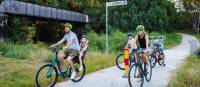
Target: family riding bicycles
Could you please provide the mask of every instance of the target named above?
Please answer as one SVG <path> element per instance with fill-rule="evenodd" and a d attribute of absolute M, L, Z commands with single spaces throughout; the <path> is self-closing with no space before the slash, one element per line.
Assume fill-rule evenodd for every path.
<path fill-rule="evenodd" d="M 71 31 L 72 27 L 72 25 L 68 23 L 64 24 L 65 28 L 64 30 L 66 34 L 65 35 L 60 41 L 55 44 L 50 46 L 50 47 L 55 54 L 55 56 L 52 61 L 53 62 L 44 65 L 39 68 L 36 74 L 35 79 L 35 85 L 38 87 L 52 87 L 56 84 L 59 75 L 63 78 L 69 78 L 74 82 L 76 82 L 81 81 L 85 74 L 85 65 L 83 61 L 84 58 L 86 54 L 88 46 L 88 41 L 86 36 L 84 34 L 82 37 L 80 44 L 79 43 L 78 39 L 75 33 Z M 60 48 L 57 46 L 61 44 L 66 41 L 67 41 L 67 45 L 62 48 Z M 65 60 L 68 64 L 68 65 L 64 67 Z"/>
<path fill-rule="evenodd" d="M 134 38 L 129 32 L 128 37 L 128 42 L 125 48 L 128 48 L 129 50 L 129 69 L 128 78 L 129 86 L 132 87 L 133 85 L 137 87 L 141 87 L 143 86 L 144 78 L 149 82 L 151 80 L 152 72 L 152 59 L 154 58 L 153 56 L 151 60 L 150 58 L 149 58 L 151 54 L 149 50 L 149 38 L 147 34 L 145 33 L 145 29 L 143 25 L 140 25 L 136 27 L 136 31 L 138 31 L 137 35 Z M 124 63 L 124 54 L 122 53 L 116 57 L 116 64 L 119 69 L 124 70 L 124 66 L 125 67 L 123 63 Z M 138 48 L 137 46 L 137 42 L 139 46 Z"/>

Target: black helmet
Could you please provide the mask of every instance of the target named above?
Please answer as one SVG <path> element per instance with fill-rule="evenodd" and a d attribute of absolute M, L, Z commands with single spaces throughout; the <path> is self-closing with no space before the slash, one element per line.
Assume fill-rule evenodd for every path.
<path fill-rule="evenodd" d="M 87 36 L 86 35 L 82 35 L 81 39 L 82 38 L 86 38 L 87 40 Z"/>
<path fill-rule="evenodd" d="M 129 32 L 127 35 L 128 37 L 133 35 L 132 34 L 132 33 Z"/>

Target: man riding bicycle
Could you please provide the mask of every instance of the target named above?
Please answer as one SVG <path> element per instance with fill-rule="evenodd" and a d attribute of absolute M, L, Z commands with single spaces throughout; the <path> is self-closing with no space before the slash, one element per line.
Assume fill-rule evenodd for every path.
<path fill-rule="evenodd" d="M 76 73 L 73 62 L 72 63 L 72 59 L 76 57 L 77 56 L 78 56 L 80 48 L 80 47 L 77 36 L 74 32 L 71 31 L 72 27 L 73 26 L 69 23 L 67 23 L 63 26 L 65 26 L 64 32 L 66 33 L 62 39 L 55 44 L 50 46 L 53 47 L 54 47 L 59 45 L 66 41 L 67 41 L 67 45 L 63 47 L 62 53 L 61 51 L 59 54 L 59 55 L 61 66 L 61 70 L 63 70 L 64 59 L 65 59 L 66 57 L 67 61 L 72 69 L 72 71 L 70 79 L 74 79 L 74 78 L 76 74 Z"/>

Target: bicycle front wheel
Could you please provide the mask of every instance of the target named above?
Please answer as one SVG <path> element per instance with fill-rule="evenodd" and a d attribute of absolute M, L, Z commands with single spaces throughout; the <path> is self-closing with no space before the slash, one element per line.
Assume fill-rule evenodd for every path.
<path fill-rule="evenodd" d="M 152 64 L 151 66 L 151 60 L 149 58 L 149 65 L 145 64 L 143 65 L 146 67 L 145 78 L 148 83 L 151 79 L 152 75 L 152 66 L 151 68 Z"/>
<path fill-rule="evenodd" d="M 159 57 L 159 58 L 158 62 L 160 66 L 164 64 L 165 57 L 164 53 L 161 53 Z"/>
<path fill-rule="evenodd" d="M 150 55 L 150 56 L 149 60 L 150 58 L 151 68 L 154 68 L 156 64 L 156 60 L 154 56 L 152 55 Z"/>
<path fill-rule="evenodd" d="M 132 86 L 137 87 L 142 87 L 144 82 L 144 80 L 141 67 L 140 68 L 137 64 L 133 64 L 130 68 L 128 75 L 128 82 L 130 87 L 134 87 Z"/>
<path fill-rule="evenodd" d="M 58 72 L 56 68 L 52 66 L 54 65 L 51 64 L 46 64 L 44 65 L 40 68 L 39 69 L 36 74 L 35 79 L 35 83 L 36 87 L 53 87 L 57 81 L 58 77 Z"/>

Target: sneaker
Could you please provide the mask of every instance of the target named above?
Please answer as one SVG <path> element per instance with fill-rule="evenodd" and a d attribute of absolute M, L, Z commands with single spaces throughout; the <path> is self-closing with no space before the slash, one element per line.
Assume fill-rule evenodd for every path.
<path fill-rule="evenodd" d="M 83 66 L 80 66 L 79 71 L 82 71 L 83 70 Z"/>
<path fill-rule="evenodd" d="M 70 79 L 74 79 L 76 75 L 76 71 L 74 71 L 72 70 Z"/>

